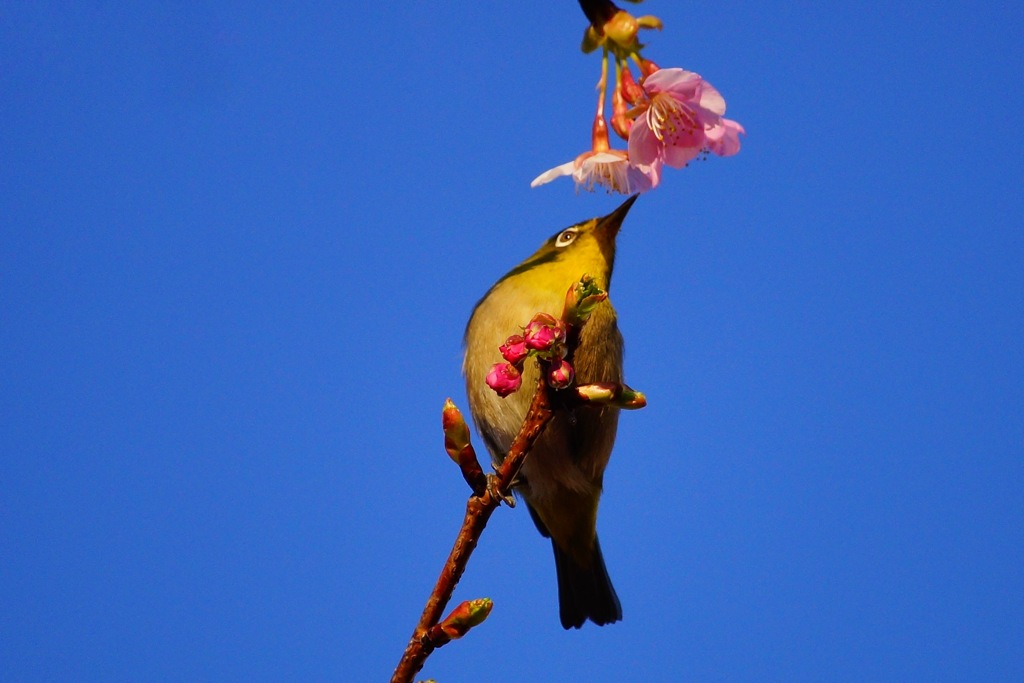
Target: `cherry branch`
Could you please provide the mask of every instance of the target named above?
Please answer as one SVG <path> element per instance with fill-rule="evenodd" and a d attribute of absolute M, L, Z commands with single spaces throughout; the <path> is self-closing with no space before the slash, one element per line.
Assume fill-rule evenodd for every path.
<path fill-rule="evenodd" d="M 427 657 L 438 647 L 449 641 L 443 637 L 439 638 L 435 627 L 467 565 L 469 559 L 492 513 L 510 494 L 513 482 L 534 443 L 553 416 L 548 388 L 542 372 L 524 423 L 496 475 L 489 477 L 482 493 L 470 495 L 462 527 L 403 655 L 391 679 L 391 683 L 409 683 L 421 669 Z M 477 477 L 466 472 L 481 471 L 474 453 L 471 462 L 467 454 L 458 461 L 465 477 L 477 481 Z"/>

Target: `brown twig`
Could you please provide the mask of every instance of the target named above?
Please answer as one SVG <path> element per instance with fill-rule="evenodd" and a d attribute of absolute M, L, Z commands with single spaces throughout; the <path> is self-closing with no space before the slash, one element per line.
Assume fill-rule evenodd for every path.
<path fill-rule="evenodd" d="M 431 628 L 437 624 L 461 577 L 491 514 L 511 491 L 511 486 L 531 448 L 553 415 L 548 387 L 544 378 L 546 373 L 542 369 L 535 393 L 523 425 L 492 482 L 481 495 L 473 494 L 468 501 L 462 527 L 403 655 L 391 679 L 391 683 L 410 683 L 432 651 L 447 641 L 430 637 Z"/>
<path fill-rule="evenodd" d="M 619 9 L 614 3 L 609 0 L 578 0 L 580 7 L 595 30 L 600 32 L 605 23 L 612 18 Z"/>

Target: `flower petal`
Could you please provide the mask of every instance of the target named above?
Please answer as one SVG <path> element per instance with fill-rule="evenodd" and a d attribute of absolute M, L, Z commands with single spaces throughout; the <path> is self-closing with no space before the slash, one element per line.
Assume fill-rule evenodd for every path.
<path fill-rule="evenodd" d="M 642 180 L 636 177 L 636 182 L 638 189 L 643 183 L 650 186 L 635 191 L 642 192 L 657 187 L 660 182 L 662 165 L 662 161 L 658 160 L 652 164 L 632 164 L 632 167 L 636 173 L 642 176 Z"/>
<path fill-rule="evenodd" d="M 726 104 L 724 99 L 718 91 L 710 84 L 706 81 L 702 80 L 697 93 L 699 106 L 708 111 L 720 116 L 724 114 L 726 109 Z"/>
<path fill-rule="evenodd" d="M 699 74 L 680 68 L 667 68 L 660 69 L 649 76 L 643 81 L 643 87 L 649 93 L 668 92 L 683 102 L 692 99 L 702 80 Z"/>
<path fill-rule="evenodd" d="M 592 191 L 594 185 L 600 185 L 611 191 L 627 194 L 648 191 L 655 186 L 656 174 L 652 172 L 651 167 L 639 167 L 630 162 L 626 152 L 621 150 L 610 150 L 593 154 L 583 160 L 580 167 L 574 175 L 577 183 Z"/>
<path fill-rule="evenodd" d="M 721 132 L 713 140 L 709 134 L 708 141 L 708 148 L 717 155 L 722 156 L 730 156 L 736 154 L 740 149 L 740 145 L 739 134 L 745 135 L 745 130 L 738 122 L 722 118 Z"/>
<path fill-rule="evenodd" d="M 654 134 L 647 121 L 647 116 L 641 116 L 636 119 L 631 129 L 627 145 L 629 158 L 635 165 L 652 165 L 658 158 L 662 148 L 662 143 Z"/>
<path fill-rule="evenodd" d="M 575 170 L 575 161 L 571 161 L 553 168 L 543 173 L 534 179 L 530 184 L 531 188 L 540 186 L 560 177 L 573 174 Z"/>
<path fill-rule="evenodd" d="M 664 163 L 674 168 L 681 169 L 700 154 L 701 147 L 688 147 L 672 145 L 664 147 Z"/>

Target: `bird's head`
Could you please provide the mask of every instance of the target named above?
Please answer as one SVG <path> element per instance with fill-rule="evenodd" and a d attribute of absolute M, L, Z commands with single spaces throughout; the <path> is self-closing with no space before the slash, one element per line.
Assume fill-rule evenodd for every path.
<path fill-rule="evenodd" d="M 503 277 L 499 282 L 514 279 L 521 286 L 561 292 L 586 273 L 592 276 L 600 287 L 607 290 L 610 283 L 614 262 L 616 238 L 623 221 L 638 195 L 634 195 L 607 216 L 587 220 L 561 230 L 550 238 L 531 256 Z"/>

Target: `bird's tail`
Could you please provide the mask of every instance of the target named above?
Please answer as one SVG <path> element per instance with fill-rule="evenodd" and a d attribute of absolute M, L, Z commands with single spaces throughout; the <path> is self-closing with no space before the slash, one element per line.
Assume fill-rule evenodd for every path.
<path fill-rule="evenodd" d="M 574 562 L 571 557 L 552 542 L 555 559 L 558 587 L 560 620 L 564 629 L 580 628 L 588 618 L 597 625 L 605 625 L 621 620 L 622 616 L 621 605 L 607 572 L 598 540 L 595 538 L 590 567 L 584 569 Z"/>

